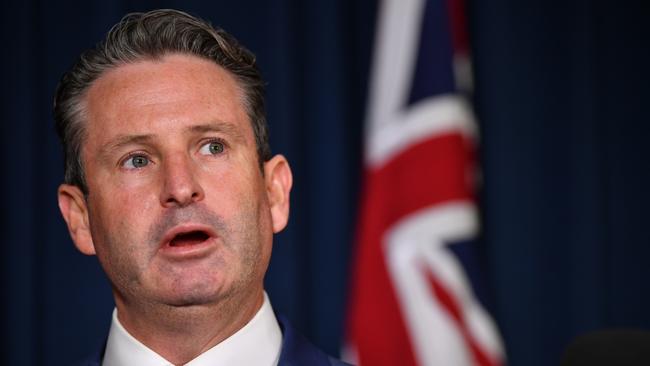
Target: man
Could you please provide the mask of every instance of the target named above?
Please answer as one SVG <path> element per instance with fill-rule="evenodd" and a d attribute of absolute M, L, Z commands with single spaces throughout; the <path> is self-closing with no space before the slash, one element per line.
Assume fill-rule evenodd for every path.
<path fill-rule="evenodd" d="M 304 341 L 281 318 L 279 325 L 263 288 L 263 279 L 270 258 L 273 235 L 287 224 L 292 173 L 284 156 L 270 154 L 264 108 L 263 83 L 252 54 L 228 34 L 184 13 L 169 9 L 126 15 L 96 48 L 84 52 L 75 66 L 63 76 L 55 96 L 54 114 L 65 155 L 65 182 L 58 190 L 59 206 L 76 247 L 84 254 L 97 256 L 112 285 L 116 307 L 105 348 L 84 364 L 123 365 L 341 365 Z"/>

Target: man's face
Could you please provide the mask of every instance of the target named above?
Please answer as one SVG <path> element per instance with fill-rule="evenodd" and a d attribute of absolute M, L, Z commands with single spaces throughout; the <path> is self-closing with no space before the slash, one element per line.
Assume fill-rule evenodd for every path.
<path fill-rule="evenodd" d="M 187 55 L 170 55 L 156 61 L 144 61 L 120 66 L 105 73 L 89 88 L 86 100 L 87 135 L 81 150 L 89 192 L 87 200 L 80 203 L 73 188 L 63 185 L 59 193 L 60 204 L 76 245 L 83 253 L 96 254 L 113 285 L 117 301 L 190 305 L 215 303 L 230 296 L 261 294 L 263 278 L 270 257 L 273 232 L 283 229 L 287 219 L 276 208 L 278 202 L 277 167 L 283 165 L 286 195 L 291 182 L 286 161 L 278 156 L 265 164 L 266 175 L 260 171 L 252 128 L 242 102 L 242 93 L 235 79 L 225 70 L 209 61 Z M 79 205 L 80 219 L 74 219 L 74 201 Z M 81 229 L 75 229 L 75 220 L 80 221 Z M 90 234 L 84 236 L 84 223 Z"/>

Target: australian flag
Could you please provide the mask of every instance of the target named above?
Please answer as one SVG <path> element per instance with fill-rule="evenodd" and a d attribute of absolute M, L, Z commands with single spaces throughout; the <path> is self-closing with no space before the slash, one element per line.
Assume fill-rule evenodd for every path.
<path fill-rule="evenodd" d="M 472 113 L 466 102 L 465 93 L 472 87 L 462 3 L 458 0 L 386 0 L 381 3 L 370 88 L 365 135 L 365 170 L 348 321 L 348 341 L 345 352 L 350 360 L 362 366 L 391 365 L 470 365 L 493 366 L 505 364 L 505 356 L 500 336 L 494 322 L 479 299 L 475 281 L 477 269 L 472 261 L 472 240 L 478 236 L 479 224 L 474 194 L 477 178 L 474 155 L 477 133 Z"/>

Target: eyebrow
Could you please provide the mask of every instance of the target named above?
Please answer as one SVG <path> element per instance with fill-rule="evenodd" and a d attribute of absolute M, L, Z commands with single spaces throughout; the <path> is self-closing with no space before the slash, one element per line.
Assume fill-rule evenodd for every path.
<path fill-rule="evenodd" d="M 244 135 L 241 132 L 236 126 L 231 123 L 217 121 L 201 124 L 188 126 L 185 130 L 193 134 L 199 134 L 213 132 L 223 133 L 229 136 L 238 143 L 244 143 L 245 141 Z M 139 135 L 119 135 L 103 147 L 100 150 L 99 154 L 100 158 L 108 157 L 111 153 L 125 146 L 136 144 L 146 144 L 151 142 L 155 136 L 154 134 L 143 134 Z"/>
<path fill-rule="evenodd" d="M 241 131 L 234 124 L 220 121 L 215 121 L 217 122 L 213 122 L 202 124 L 190 126 L 186 128 L 191 132 L 197 134 L 211 132 L 216 132 L 223 133 L 229 136 L 237 141 L 243 143 L 245 139 Z"/>
<path fill-rule="evenodd" d="M 99 154 L 100 159 L 104 159 L 111 155 L 111 153 L 125 146 L 136 144 L 145 144 L 149 142 L 153 139 L 154 135 L 150 134 L 145 134 L 141 135 L 119 135 L 104 146 L 100 149 Z"/>

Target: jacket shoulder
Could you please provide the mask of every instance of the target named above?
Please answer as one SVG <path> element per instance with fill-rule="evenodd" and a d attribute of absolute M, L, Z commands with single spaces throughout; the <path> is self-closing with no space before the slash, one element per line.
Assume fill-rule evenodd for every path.
<path fill-rule="evenodd" d="M 321 350 L 312 344 L 303 336 L 296 331 L 290 324 L 287 319 L 280 315 L 276 314 L 283 336 L 281 354 L 278 366 L 350 366 L 350 365 L 332 357 L 327 355 Z"/>

